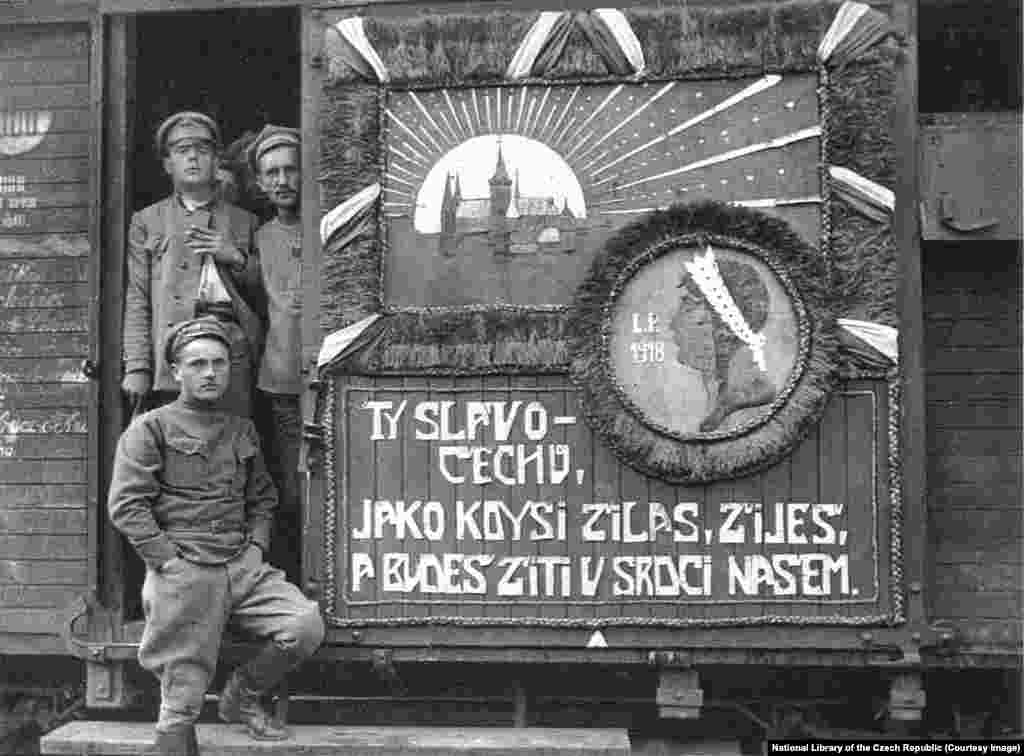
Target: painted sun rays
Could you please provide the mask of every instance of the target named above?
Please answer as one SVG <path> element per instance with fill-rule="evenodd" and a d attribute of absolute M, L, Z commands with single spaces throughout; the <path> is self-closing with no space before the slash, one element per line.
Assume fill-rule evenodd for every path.
<path fill-rule="evenodd" d="M 768 75 L 735 87 L 705 105 L 693 83 L 677 82 L 614 85 L 605 92 L 582 85 L 524 85 L 395 92 L 384 109 L 388 127 L 384 209 L 389 216 L 411 216 L 415 211 L 415 195 L 433 166 L 454 148 L 477 136 L 511 134 L 542 142 L 564 158 L 574 171 L 589 201 L 601 213 L 618 214 L 632 211 L 609 206 L 622 202 L 622 191 L 635 193 L 649 186 L 717 165 L 757 155 L 821 137 L 816 108 L 786 131 L 684 159 L 684 153 L 668 149 L 688 138 L 689 132 L 721 115 L 755 103 L 782 111 L 794 105 L 761 96 L 779 86 L 781 76 Z M 792 198 L 738 198 L 750 202 L 819 201 L 814 193 Z M 786 113 L 762 112 L 764 117 L 787 125 Z M 669 108 L 664 102 L 673 94 L 675 107 Z"/>

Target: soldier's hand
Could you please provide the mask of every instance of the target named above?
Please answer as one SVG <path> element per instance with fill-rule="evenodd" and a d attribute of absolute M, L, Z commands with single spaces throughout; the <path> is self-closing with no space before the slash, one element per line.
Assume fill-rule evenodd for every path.
<path fill-rule="evenodd" d="M 147 395 L 152 388 L 152 375 L 147 371 L 133 371 L 126 374 L 122 382 L 122 390 L 132 399 Z"/>
<path fill-rule="evenodd" d="M 218 263 L 231 267 L 242 267 L 245 263 L 245 256 L 235 245 L 229 235 L 216 230 L 192 226 L 185 233 L 185 243 L 196 255 L 211 254 Z"/>

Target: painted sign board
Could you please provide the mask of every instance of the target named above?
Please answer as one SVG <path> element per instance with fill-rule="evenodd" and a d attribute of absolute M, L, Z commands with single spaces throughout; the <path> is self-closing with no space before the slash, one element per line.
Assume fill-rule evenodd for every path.
<path fill-rule="evenodd" d="M 429 17 L 334 8 L 324 12 L 316 43 L 323 54 L 317 107 L 323 265 L 313 293 L 322 304 L 318 322 L 341 345 L 322 361 L 317 420 L 326 445 L 322 508 L 325 608 L 334 626 L 451 624 L 528 626 L 833 624 L 867 625 L 902 622 L 896 284 L 888 127 L 888 21 L 866 5 L 810 2 L 717 8 L 606 8 L 582 11 L 495 10 Z"/>
<path fill-rule="evenodd" d="M 834 397 L 819 428 L 782 464 L 758 475 L 700 486 L 675 486 L 641 475 L 616 460 L 582 421 L 577 393 L 563 378 L 373 379 L 349 377 L 331 386 L 332 424 L 327 434 L 333 481 L 327 537 L 332 592 L 328 611 L 335 619 L 369 621 L 398 617 L 453 615 L 467 622 L 528 624 L 555 616 L 572 623 L 736 624 L 781 615 L 854 624 L 887 613 L 893 600 L 888 582 L 892 485 L 884 451 L 889 447 L 890 394 L 880 382 L 852 382 Z"/>

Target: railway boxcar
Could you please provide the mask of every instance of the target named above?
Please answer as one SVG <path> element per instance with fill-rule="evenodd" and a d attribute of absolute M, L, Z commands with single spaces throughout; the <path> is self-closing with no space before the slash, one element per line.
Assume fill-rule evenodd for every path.
<path fill-rule="evenodd" d="M 127 219 L 166 191 L 150 134 L 167 113 L 186 108 L 210 112 L 230 142 L 269 123 L 296 124 L 303 136 L 303 512 L 290 546 L 301 554 L 302 589 L 319 600 L 330 629 L 314 673 L 296 677 L 290 697 L 298 719 L 359 721 L 361 700 L 389 706 L 454 697 L 436 670 L 465 677 L 466 702 L 507 704 L 515 723 L 611 722 L 632 727 L 654 712 L 700 732 L 778 736 L 875 731 L 883 726 L 957 735 L 1018 731 L 1021 644 L 1019 79 L 994 85 L 986 45 L 1015 50 L 1019 5 L 982 12 L 954 3 L 719 2 L 601 8 L 523 3 L 452 4 L 119 0 L 0 3 L 0 380 L 0 654 L 9 725 L 131 708 L 153 695 L 136 668 L 143 566 L 107 522 L 104 503 L 114 444 L 129 415 L 119 391 Z M 302 703 L 335 703 L 331 713 L 302 711 Z M 58 730 L 44 747 L 71 749 Z M 242 177 L 243 201 L 262 209 Z"/>

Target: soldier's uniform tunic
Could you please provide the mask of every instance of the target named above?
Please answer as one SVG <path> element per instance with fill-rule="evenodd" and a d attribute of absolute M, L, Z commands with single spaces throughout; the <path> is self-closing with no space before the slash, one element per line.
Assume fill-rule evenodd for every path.
<path fill-rule="evenodd" d="M 299 396 L 302 389 L 300 374 L 301 353 L 302 259 L 299 226 L 286 226 L 275 217 L 256 232 L 269 314 L 266 344 L 258 376 L 258 387 L 267 401 L 270 421 L 265 435 L 269 462 L 278 488 L 280 505 L 275 522 L 272 561 L 282 567 L 291 578 L 298 579 L 300 571 L 299 553 L 286 540 L 288 534 L 301 532 L 300 485 L 297 471 L 301 441 L 301 418 Z"/>
<path fill-rule="evenodd" d="M 109 499 L 110 521 L 126 536 L 148 567 L 142 593 L 146 624 L 139 650 L 139 662 L 160 677 L 162 698 L 157 729 L 194 721 L 200 714 L 203 698 L 215 670 L 223 631 L 229 623 L 245 633 L 269 640 L 298 660 L 312 654 L 322 641 L 324 629 L 318 606 L 285 580 L 282 572 L 262 561 L 269 542 L 276 493 L 259 450 L 258 439 L 251 420 L 208 408 L 180 397 L 175 402 L 143 414 L 131 423 L 118 444 Z"/>
<path fill-rule="evenodd" d="M 212 228 L 227 232 L 246 259 L 245 265 L 236 269 L 216 265 L 230 300 L 214 314 L 223 320 L 231 338 L 231 383 L 222 403 L 225 408 L 250 417 L 253 374 L 258 365 L 263 344 L 263 327 L 256 310 L 261 309 L 262 284 L 257 250 L 254 241 L 258 219 L 248 211 L 217 200 L 201 208 L 189 210 L 176 194 L 134 213 L 130 224 L 123 344 L 124 372 L 146 370 L 153 376 L 153 391 L 176 394 L 178 389 L 159 348 L 170 325 L 196 317 L 202 262 L 185 244 L 185 234 L 198 217 L 208 218 Z"/>

